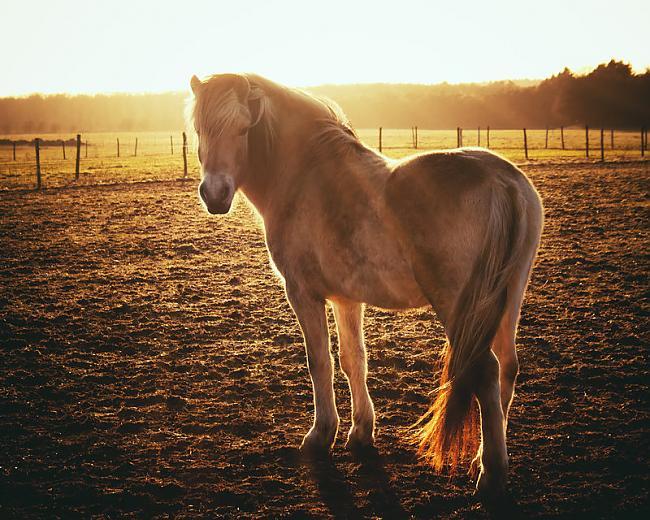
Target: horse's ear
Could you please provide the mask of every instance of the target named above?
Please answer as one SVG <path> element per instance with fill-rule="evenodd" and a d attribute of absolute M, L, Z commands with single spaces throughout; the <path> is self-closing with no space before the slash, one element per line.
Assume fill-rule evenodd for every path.
<path fill-rule="evenodd" d="M 238 98 L 242 103 L 246 103 L 249 97 L 251 89 L 250 83 L 248 79 L 245 75 L 241 74 L 231 74 L 233 88 L 237 94 Z"/>
<path fill-rule="evenodd" d="M 261 101 L 260 98 L 255 98 L 249 97 L 248 102 L 248 106 L 251 117 L 251 121 L 250 126 L 251 127 L 255 126 L 259 121 L 261 119 L 262 111 Z"/>
<path fill-rule="evenodd" d="M 190 81 L 190 85 L 194 95 L 198 95 L 199 90 L 201 86 L 201 82 L 197 76 L 193 75 Z"/>
<path fill-rule="evenodd" d="M 250 127 L 256 126 L 260 121 L 264 113 L 265 108 L 264 99 L 264 92 L 258 87 L 255 86 L 251 88 L 250 93 L 248 99 L 248 106 L 251 117 L 251 123 Z"/>

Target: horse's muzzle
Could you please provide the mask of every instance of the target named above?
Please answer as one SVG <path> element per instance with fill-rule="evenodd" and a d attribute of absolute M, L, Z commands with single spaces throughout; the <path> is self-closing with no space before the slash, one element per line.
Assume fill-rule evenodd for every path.
<path fill-rule="evenodd" d="M 199 194 L 201 199 L 205 206 L 208 213 L 215 215 L 216 214 L 227 214 L 231 207 L 233 195 L 229 187 L 225 185 L 220 192 L 216 200 L 213 198 L 208 196 L 204 183 L 199 184 Z"/>

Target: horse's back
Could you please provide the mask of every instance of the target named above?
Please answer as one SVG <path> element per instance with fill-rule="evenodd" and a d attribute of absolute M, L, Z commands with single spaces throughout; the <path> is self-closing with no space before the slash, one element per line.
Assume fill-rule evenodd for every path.
<path fill-rule="evenodd" d="M 522 197 L 531 201 L 538 198 L 534 188 L 523 172 L 509 161 L 485 149 L 477 148 L 426 153 L 409 158 L 396 164 L 386 184 L 386 203 L 399 220 L 418 222 L 425 222 L 442 218 L 449 223 L 449 219 L 460 218 L 465 214 L 475 218 L 480 217 L 482 212 L 490 210 L 491 196 L 496 190 L 507 189 L 519 192 Z"/>
<path fill-rule="evenodd" d="M 443 199 L 454 199 L 500 178 L 514 179 L 524 175 L 517 167 L 507 160 L 485 149 L 478 148 L 431 152 L 407 158 L 395 166 L 388 184 L 388 196 L 394 198 L 403 197 L 410 193 L 411 197 L 419 198 L 434 195 Z"/>

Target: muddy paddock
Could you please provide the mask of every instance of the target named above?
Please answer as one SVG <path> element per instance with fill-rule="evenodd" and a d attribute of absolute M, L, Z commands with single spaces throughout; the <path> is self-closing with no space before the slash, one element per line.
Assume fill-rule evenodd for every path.
<path fill-rule="evenodd" d="M 473 485 L 467 477 L 436 475 L 418 460 L 401 435 L 426 409 L 436 382 L 443 333 L 431 310 L 396 313 L 367 308 L 366 331 L 370 365 L 369 386 L 377 412 L 377 453 L 355 458 L 342 448 L 350 412 L 346 382 L 337 369 L 336 390 L 342 422 L 337 444 L 330 461 L 303 461 L 296 450 L 312 419 L 311 389 L 298 325 L 268 264 L 264 240 L 248 207 L 242 203 L 226 218 L 212 218 L 199 209 L 194 183 L 161 182 L 0 194 L 0 518 L 166 516 L 191 517 L 486 518 L 491 512 L 472 498 Z M 545 200 L 547 220 L 540 255 L 523 310 L 519 340 L 521 369 L 509 427 L 512 502 L 508 511 L 523 517 L 608 518 L 649 517 L 648 296 L 648 163 L 525 167 Z"/>

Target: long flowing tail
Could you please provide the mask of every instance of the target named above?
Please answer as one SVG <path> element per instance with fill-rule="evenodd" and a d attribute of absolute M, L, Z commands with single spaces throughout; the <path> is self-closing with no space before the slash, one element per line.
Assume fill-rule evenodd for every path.
<path fill-rule="evenodd" d="M 482 376 L 481 362 L 489 352 L 505 308 L 507 293 L 506 289 L 521 256 L 526 234 L 526 215 L 524 201 L 514 186 L 501 185 L 494 188 L 491 207 L 484 244 L 470 276 L 457 301 L 448 328 L 448 342 L 444 352 L 444 365 L 440 383 L 434 403 L 415 425 L 419 428 L 416 432 L 415 439 L 419 445 L 418 453 L 438 471 L 449 465 L 450 471 L 455 472 L 460 461 L 476 454 L 480 437 L 478 410 L 473 398 Z"/>

